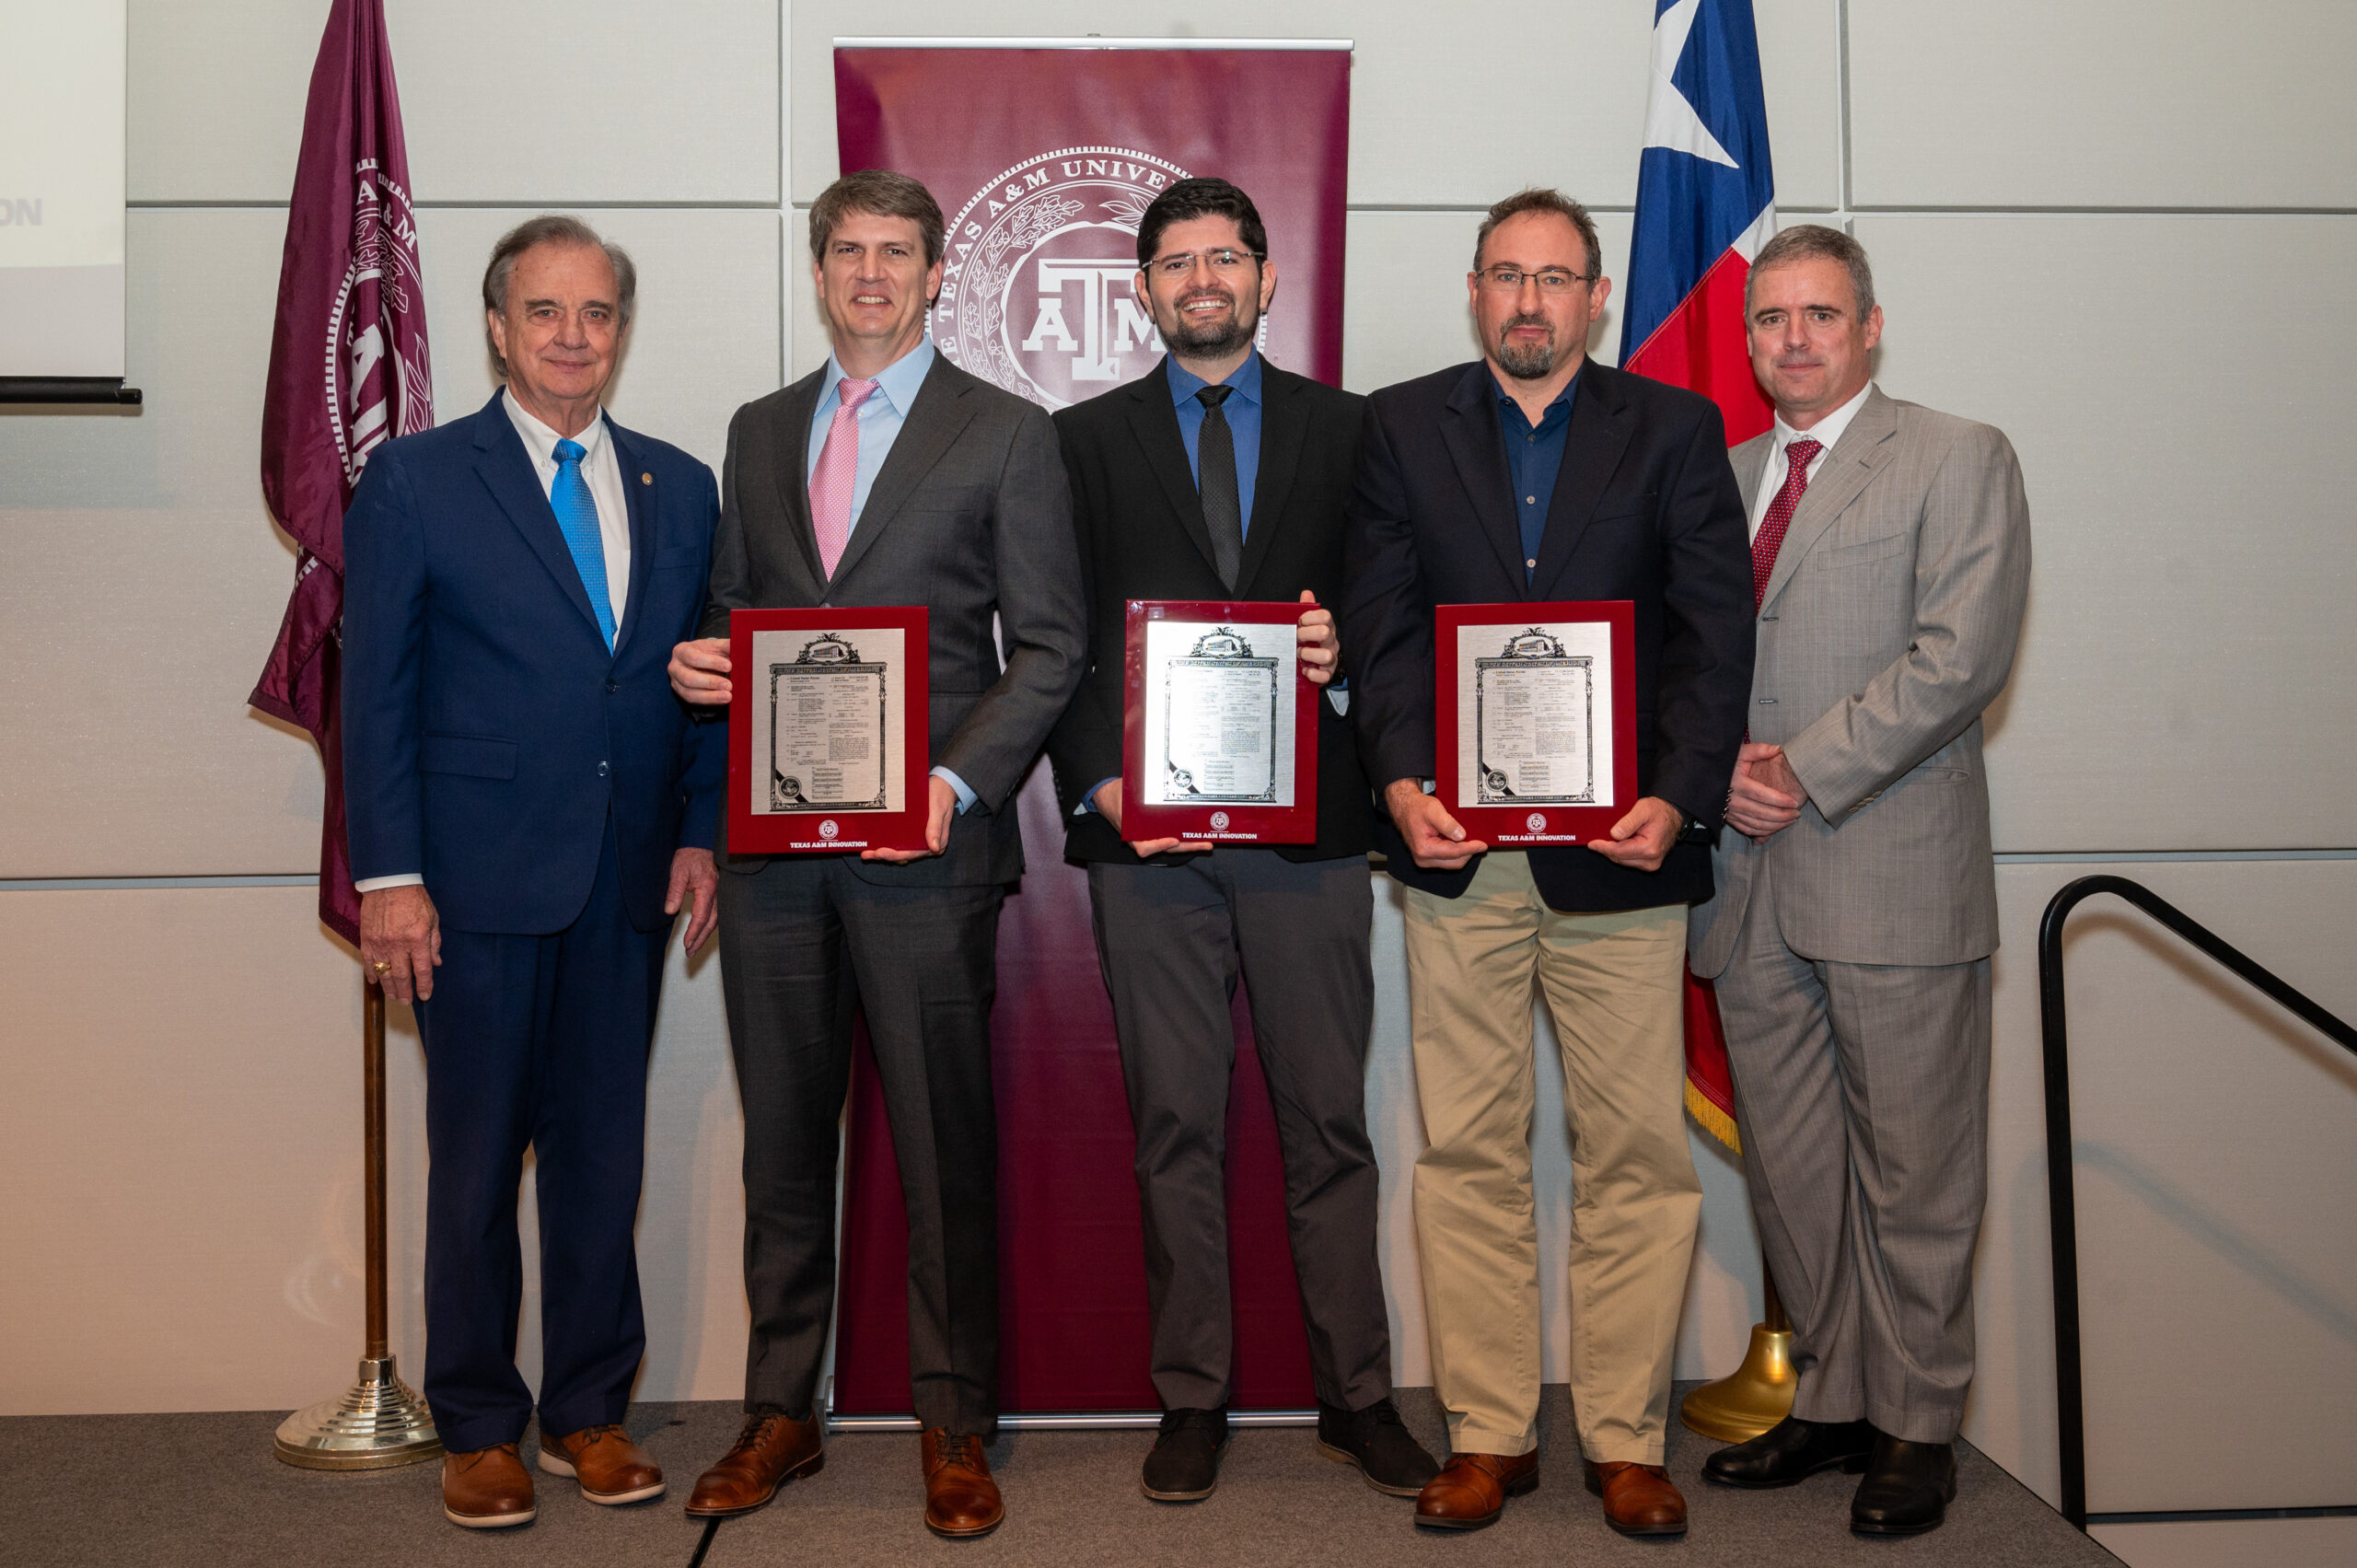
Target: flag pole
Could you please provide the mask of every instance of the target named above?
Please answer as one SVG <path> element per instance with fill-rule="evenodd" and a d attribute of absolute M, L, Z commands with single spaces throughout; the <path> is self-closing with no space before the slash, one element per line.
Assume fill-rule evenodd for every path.
<path fill-rule="evenodd" d="M 385 1002 L 381 988 L 364 977 L 363 1063 L 364 1108 L 366 1339 L 355 1382 L 341 1395 L 296 1411 L 278 1426 L 273 1446 L 278 1458 L 293 1466 L 320 1469 L 354 1470 L 390 1468 L 438 1458 L 445 1452 L 425 1401 L 400 1378 L 389 1334 L 386 1205 Z"/>

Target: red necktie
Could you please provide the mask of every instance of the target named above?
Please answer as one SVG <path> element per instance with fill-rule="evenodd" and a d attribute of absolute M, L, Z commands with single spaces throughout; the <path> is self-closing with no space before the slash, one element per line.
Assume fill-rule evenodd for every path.
<path fill-rule="evenodd" d="M 1755 614 L 1760 607 L 1775 563 L 1777 554 L 1799 503 L 1807 489 L 1809 465 L 1823 448 L 1823 444 L 1812 438 L 1794 439 L 1785 449 L 1788 465 L 1787 478 L 1771 503 L 1752 542 Z"/>

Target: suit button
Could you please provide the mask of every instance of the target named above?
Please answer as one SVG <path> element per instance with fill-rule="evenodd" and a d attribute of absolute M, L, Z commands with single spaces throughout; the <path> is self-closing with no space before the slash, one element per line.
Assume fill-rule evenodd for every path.
<path fill-rule="evenodd" d="M 620 685 L 616 681 L 610 679 L 605 682 L 605 691 L 610 694 L 618 692 Z"/>
<path fill-rule="evenodd" d="M 599 776 L 608 776 L 610 770 L 610 764 L 602 760 L 598 765 L 597 771 Z"/>

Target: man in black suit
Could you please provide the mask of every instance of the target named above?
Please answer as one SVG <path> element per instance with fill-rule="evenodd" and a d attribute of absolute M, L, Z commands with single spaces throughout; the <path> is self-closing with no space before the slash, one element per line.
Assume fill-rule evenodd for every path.
<path fill-rule="evenodd" d="M 1136 1138 L 1153 1331 L 1153 1377 L 1167 1411 L 1141 1481 L 1147 1497 L 1174 1503 L 1209 1495 L 1226 1446 L 1233 1342 L 1225 1225 L 1225 1129 L 1235 1041 L 1229 1003 L 1240 976 L 1249 983 L 1258 1048 L 1271 1094 L 1286 1172 L 1292 1244 L 1308 1328 L 1323 1449 L 1356 1464 L 1377 1490 L 1412 1496 L 1437 1468 L 1400 1423 L 1389 1398 L 1391 1352 L 1376 1238 L 1378 1173 L 1364 1123 L 1364 1064 L 1371 1022 L 1371 798 L 1345 709 L 1330 603 L 1341 587 L 1344 509 L 1358 455 L 1364 400 L 1267 365 L 1254 348 L 1255 331 L 1278 283 L 1261 219 L 1248 194 L 1222 179 L 1178 181 L 1149 205 L 1139 226 L 1137 294 L 1149 307 L 1169 357 L 1140 379 L 1057 414 L 1093 619 L 1088 674 L 1050 742 L 1073 860 L 1087 865 L 1100 964 L 1113 1005 Z M 1221 847 L 1165 838 L 1123 840 L 1121 761 L 1126 599 L 1286 600 L 1305 603 L 1295 633 L 1303 671 L 1318 686 L 1318 842 L 1308 845 Z"/>
<path fill-rule="evenodd" d="M 1754 645 L 1746 521 L 1715 407 L 1704 398 L 1585 361 L 1585 340 L 1609 293 L 1586 212 L 1553 191 L 1525 191 L 1490 209 L 1467 282 L 1484 358 L 1373 394 L 1353 511 L 1341 630 L 1353 664 L 1353 716 L 1389 817 L 1381 833 L 1390 872 L 1404 884 L 1412 1040 L 1428 1146 L 1415 1171 L 1415 1210 L 1437 1389 L 1450 1418 L 1453 1457 L 1418 1501 L 1419 1524 L 1465 1529 L 1494 1521 L 1506 1498 L 1535 1487 L 1540 1330 L 1528 1137 L 1532 1108 L 1532 990 L 1544 990 L 1562 1045 L 1574 1158 L 1570 1384 L 1581 1445 L 1610 1525 L 1630 1535 L 1682 1533 L 1686 1505 L 1663 1471 L 1672 1356 L 1701 1200 L 1682 1120 L 1682 995 L 1686 906 L 1712 890 L 1710 852 L 1744 726 Z M 1434 766 L 1434 605 L 1554 600 L 1629 600 L 1634 604 L 1638 800 L 1607 836 L 1579 847 L 1487 852 L 1428 793 Z"/>
<path fill-rule="evenodd" d="M 846 1094 L 854 1005 L 865 1009 L 911 1222 L 911 1363 L 927 1492 L 924 1523 L 944 1537 L 986 1534 L 1004 1514 L 980 1444 L 995 1434 L 997 1411 L 996 1139 L 989 1034 L 999 907 L 1023 865 L 1014 792 L 1079 679 L 1086 627 L 1063 468 L 1047 413 L 956 368 L 923 336 L 924 312 L 941 285 L 945 222 L 923 184 L 895 172 L 865 171 L 839 179 L 813 203 L 809 243 L 833 350 L 824 369 L 739 410 L 731 425 L 703 635 L 673 650 L 673 684 L 691 703 L 727 703 L 727 612 L 738 608 L 925 605 L 929 611 L 930 820 L 925 852 L 719 856 L 724 996 L 746 1119 L 747 1284 L 751 1311 L 745 1428 L 736 1447 L 699 1480 L 687 1512 L 719 1518 L 761 1506 L 783 1481 L 818 1469 L 822 1457 L 814 1395 L 834 1297 L 838 1124 Z"/>

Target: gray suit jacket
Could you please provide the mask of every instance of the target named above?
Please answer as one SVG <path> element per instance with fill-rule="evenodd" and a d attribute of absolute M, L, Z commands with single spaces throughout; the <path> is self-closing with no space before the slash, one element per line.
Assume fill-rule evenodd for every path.
<path fill-rule="evenodd" d="M 1948 965 L 1989 956 L 1999 941 L 1980 715 L 2007 682 L 2024 612 L 2031 556 L 2027 506 L 2018 463 L 2007 438 L 1995 428 L 1887 398 L 1874 389 L 1826 459 L 1792 519 L 1759 609 L 1749 738 L 1780 745 L 1811 797 L 1799 820 L 1760 846 L 1725 827 L 1714 852 L 1716 894 L 1689 916 L 1690 965 L 1699 976 L 1713 978 L 1727 966 L 1757 875 L 1771 861 L 1770 891 L 1783 940 L 1806 958 L 1887 965 Z M 1755 500 L 1773 444 L 1765 434 L 1731 454 L 1747 508 Z"/>
<path fill-rule="evenodd" d="M 708 599 L 700 635 L 725 636 L 732 609 L 925 605 L 929 611 L 929 765 L 948 768 L 977 794 L 976 805 L 954 819 L 946 854 L 903 865 L 850 860 L 854 872 L 871 882 L 966 887 L 1014 881 L 1024 869 L 1019 825 L 1010 799 L 1081 678 L 1087 627 L 1065 470 L 1051 422 L 1041 408 L 977 379 L 937 356 L 875 482 L 831 579 L 823 575 L 806 486 L 809 428 L 825 369 L 739 409 L 730 426 Z M 758 868 L 765 857 L 738 857 L 734 869 Z"/>

